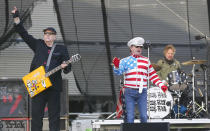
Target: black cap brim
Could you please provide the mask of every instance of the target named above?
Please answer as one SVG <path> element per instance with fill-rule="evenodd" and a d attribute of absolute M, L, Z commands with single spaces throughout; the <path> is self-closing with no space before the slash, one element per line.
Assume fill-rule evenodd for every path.
<path fill-rule="evenodd" d="M 49 27 L 43 30 L 43 32 L 45 32 L 48 30 L 51 31 L 55 34 L 57 34 L 56 30 L 52 27 Z"/>

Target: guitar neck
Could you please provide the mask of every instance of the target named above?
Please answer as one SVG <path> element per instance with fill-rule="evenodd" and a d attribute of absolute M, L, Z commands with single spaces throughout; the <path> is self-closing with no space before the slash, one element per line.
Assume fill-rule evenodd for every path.
<path fill-rule="evenodd" d="M 62 69 L 61 65 L 58 66 L 45 74 L 45 77 L 48 77 L 61 69 Z M 71 59 L 67 61 L 65 61 L 65 65 L 66 63 L 67 65 L 71 63 Z"/>
<path fill-rule="evenodd" d="M 46 77 L 48 77 L 61 69 L 62 69 L 61 65 L 59 66 L 58 66 L 52 70 L 46 73 L 45 76 Z"/>
<path fill-rule="evenodd" d="M 73 63 L 80 60 L 81 56 L 79 54 L 75 54 L 77 55 L 72 56 L 69 60 L 65 61 L 65 65 L 66 63 L 67 65 L 73 62 Z M 61 65 L 58 66 L 45 74 L 45 77 L 48 77 L 61 69 L 62 69 Z"/>

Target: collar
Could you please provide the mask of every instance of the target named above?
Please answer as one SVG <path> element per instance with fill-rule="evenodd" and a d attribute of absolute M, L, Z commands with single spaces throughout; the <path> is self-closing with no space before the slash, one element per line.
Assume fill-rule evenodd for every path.
<path fill-rule="evenodd" d="M 134 58 L 139 58 L 140 56 L 139 55 L 135 55 L 131 54 Z"/>
<path fill-rule="evenodd" d="M 174 63 L 174 59 L 170 60 L 166 59 L 166 57 L 164 57 L 165 61 L 170 65 Z"/>

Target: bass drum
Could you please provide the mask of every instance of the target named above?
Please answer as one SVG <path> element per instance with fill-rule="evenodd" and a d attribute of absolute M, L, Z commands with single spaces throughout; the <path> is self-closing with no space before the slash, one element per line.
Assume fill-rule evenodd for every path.
<path fill-rule="evenodd" d="M 170 92 L 168 90 L 165 94 L 159 87 L 153 87 L 151 88 L 147 91 L 148 95 L 147 99 L 148 101 L 147 113 L 150 118 L 163 118 L 167 116 L 171 111 L 173 106 L 173 98 Z"/>

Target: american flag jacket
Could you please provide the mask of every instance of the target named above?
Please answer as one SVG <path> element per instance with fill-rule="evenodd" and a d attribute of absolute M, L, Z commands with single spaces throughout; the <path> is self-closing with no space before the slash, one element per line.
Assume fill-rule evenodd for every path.
<path fill-rule="evenodd" d="M 138 89 L 142 90 L 143 88 L 147 88 L 147 80 L 149 76 L 149 80 L 155 85 L 161 88 L 161 87 L 165 86 L 156 73 L 156 72 L 152 66 L 150 61 L 147 57 L 141 56 L 136 56 L 132 55 L 130 56 L 129 56 L 120 60 L 119 67 L 118 69 L 114 67 L 114 69 L 113 69 L 115 74 L 120 75 L 124 74 L 124 87 L 129 88 Z"/>

